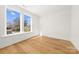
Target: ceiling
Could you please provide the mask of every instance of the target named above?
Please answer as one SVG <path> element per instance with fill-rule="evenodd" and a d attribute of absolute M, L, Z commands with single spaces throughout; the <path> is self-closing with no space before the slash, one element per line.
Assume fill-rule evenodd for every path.
<path fill-rule="evenodd" d="M 61 11 L 63 10 L 70 9 L 71 6 L 65 5 L 23 5 L 23 7 L 29 11 L 38 15 L 39 16 L 43 16 L 54 12 Z"/>

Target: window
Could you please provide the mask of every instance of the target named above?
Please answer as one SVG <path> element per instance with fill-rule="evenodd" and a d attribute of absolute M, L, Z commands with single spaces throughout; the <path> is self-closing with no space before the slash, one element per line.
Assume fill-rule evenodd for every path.
<path fill-rule="evenodd" d="M 7 34 L 14 34 L 20 32 L 20 13 L 16 11 L 8 9 L 6 9 L 6 20 L 7 24 L 6 29 Z"/>
<path fill-rule="evenodd" d="M 31 32 L 31 28 L 32 26 L 31 23 L 32 25 L 31 18 L 31 17 L 27 15 L 25 15 L 20 12 L 18 12 L 15 10 L 7 8 L 6 11 L 6 28 L 5 26 L 6 32 L 5 30 L 6 35 L 11 34 L 15 34 L 27 32 Z M 24 22 L 23 23 L 23 21 L 24 21 Z M 23 29 L 23 27 L 24 27 L 24 28 Z"/>
<path fill-rule="evenodd" d="M 31 30 L 31 17 L 26 15 L 24 15 L 24 32 L 30 32 Z"/>

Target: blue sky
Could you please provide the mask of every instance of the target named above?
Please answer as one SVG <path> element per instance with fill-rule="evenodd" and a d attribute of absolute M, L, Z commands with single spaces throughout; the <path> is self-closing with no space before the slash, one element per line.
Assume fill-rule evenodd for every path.
<path fill-rule="evenodd" d="M 24 21 L 25 19 L 27 23 L 30 24 L 30 16 L 24 15 Z"/>
<path fill-rule="evenodd" d="M 17 12 L 9 9 L 6 10 L 7 21 L 12 23 L 13 21 L 16 17 L 20 17 L 20 13 Z"/>
<path fill-rule="evenodd" d="M 12 23 L 13 21 L 16 17 L 20 17 L 20 13 L 9 9 L 6 10 L 7 22 L 8 22 Z M 30 16 L 24 15 L 24 20 L 26 20 L 26 23 L 30 24 Z"/>

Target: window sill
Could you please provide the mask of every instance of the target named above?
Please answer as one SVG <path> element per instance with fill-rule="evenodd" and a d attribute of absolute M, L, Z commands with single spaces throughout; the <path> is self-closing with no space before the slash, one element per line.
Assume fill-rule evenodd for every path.
<path fill-rule="evenodd" d="M 23 34 L 27 34 L 33 32 L 31 31 L 29 32 L 24 32 L 12 34 L 4 35 L 5 36 L 0 36 L 0 38 L 12 36 Z"/>

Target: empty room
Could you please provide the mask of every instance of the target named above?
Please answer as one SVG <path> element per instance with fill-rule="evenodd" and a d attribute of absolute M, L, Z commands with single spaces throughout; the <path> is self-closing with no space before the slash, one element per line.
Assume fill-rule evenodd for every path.
<path fill-rule="evenodd" d="M 0 54 L 78 54 L 79 52 L 79 41 L 78 43 L 79 39 L 79 6 L 77 5 L 0 5 Z"/>

